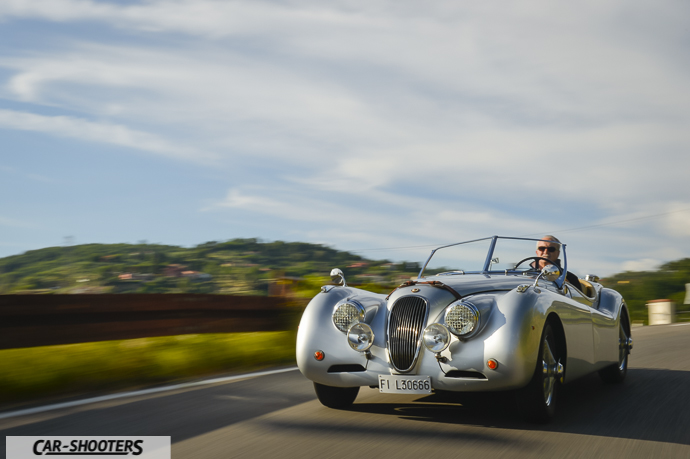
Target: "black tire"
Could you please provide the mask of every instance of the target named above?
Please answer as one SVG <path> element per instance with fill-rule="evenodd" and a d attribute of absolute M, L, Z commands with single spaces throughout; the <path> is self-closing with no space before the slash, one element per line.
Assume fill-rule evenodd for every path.
<path fill-rule="evenodd" d="M 558 373 L 558 365 L 561 354 L 561 350 L 557 348 L 557 341 L 552 327 L 548 322 L 544 328 L 541 339 L 536 367 L 531 381 L 526 387 L 516 392 L 516 401 L 519 412 L 527 421 L 543 423 L 550 421 L 555 416 L 561 377 Z"/>
<path fill-rule="evenodd" d="M 630 328 L 627 325 L 627 316 L 622 315 L 619 324 L 619 360 L 618 364 L 614 364 L 599 371 L 599 375 L 602 380 L 607 383 L 618 384 L 623 382 L 627 373 L 630 350 L 627 343 Z"/>
<path fill-rule="evenodd" d="M 337 409 L 344 409 L 350 407 L 356 399 L 359 391 L 359 387 L 349 387 L 343 388 L 324 385 L 314 382 L 314 386 L 317 397 L 321 404 L 327 407 Z"/>

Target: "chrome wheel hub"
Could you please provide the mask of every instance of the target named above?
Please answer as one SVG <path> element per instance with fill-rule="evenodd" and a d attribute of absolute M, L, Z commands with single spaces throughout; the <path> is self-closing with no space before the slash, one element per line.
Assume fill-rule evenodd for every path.
<path fill-rule="evenodd" d="M 543 349 L 542 362 L 544 379 L 543 377 L 543 383 L 544 403 L 548 406 L 552 403 L 555 387 L 558 379 L 562 382 L 564 368 L 560 361 L 556 361 L 548 341 L 545 339 L 543 343 Z"/>
<path fill-rule="evenodd" d="M 624 370 L 627 363 L 627 357 L 631 350 L 633 346 L 633 342 L 632 338 L 627 336 L 622 323 L 619 326 L 619 369 L 620 371 Z"/>

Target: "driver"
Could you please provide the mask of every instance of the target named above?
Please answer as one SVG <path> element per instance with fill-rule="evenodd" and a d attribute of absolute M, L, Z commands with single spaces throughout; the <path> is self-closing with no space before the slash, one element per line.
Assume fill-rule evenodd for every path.
<path fill-rule="evenodd" d="M 537 256 L 547 260 L 536 260 L 533 264 L 534 267 L 540 270 L 550 263 L 547 261 L 550 261 L 557 266 L 562 269 L 561 267 L 559 258 L 560 254 L 560 241 L 555 237 L 551 235 L 547 235 L 537 242 L 536 251 Z M 581 291 L 581 285 L 577 276 L 570 272 L 566 272 L 566 281 Z"/>

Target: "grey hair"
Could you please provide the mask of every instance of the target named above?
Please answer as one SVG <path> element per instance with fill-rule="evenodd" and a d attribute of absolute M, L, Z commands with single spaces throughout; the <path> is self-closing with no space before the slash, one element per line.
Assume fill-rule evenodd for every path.
<path fill-rule="evenodd" d="M 542 237 L 541 240 L 536 243 L 536 247 L 538 248 L 539 246 L 539 242 L 544 241 L 552 241 L 559 244 L 558 247 L 558 252 L 560 255 L 560 242 L 555 236 L 551 235 L 546 235 Z"/>

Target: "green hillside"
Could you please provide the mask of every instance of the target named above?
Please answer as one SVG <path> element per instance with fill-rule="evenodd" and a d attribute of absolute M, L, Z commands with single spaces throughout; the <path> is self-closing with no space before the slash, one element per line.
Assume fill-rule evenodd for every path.
<path fill-rule="evenodd" d="M 350 283 L 370 284 L 375 283 L 388 287 L 417 274 L 419 267 L 417 263 L 391 263 L 385 260 L 366 260 L 359 256 L 320 245 L 295 242 L 262 242 L 256 239 L 236 239 L 225 242 L 209 242 L 190 248 L 151 244 L 90 244 L 62 247 L 50 247 L 0 259 L 0 294 L 28 293 L 197 293 L 267 295 L 270 284 L 282 280 L 294 283 L 297 288 L 317 288 L 328 281 L 328 274 L 332 268 L 339 267 L 344 271 Z"/>

